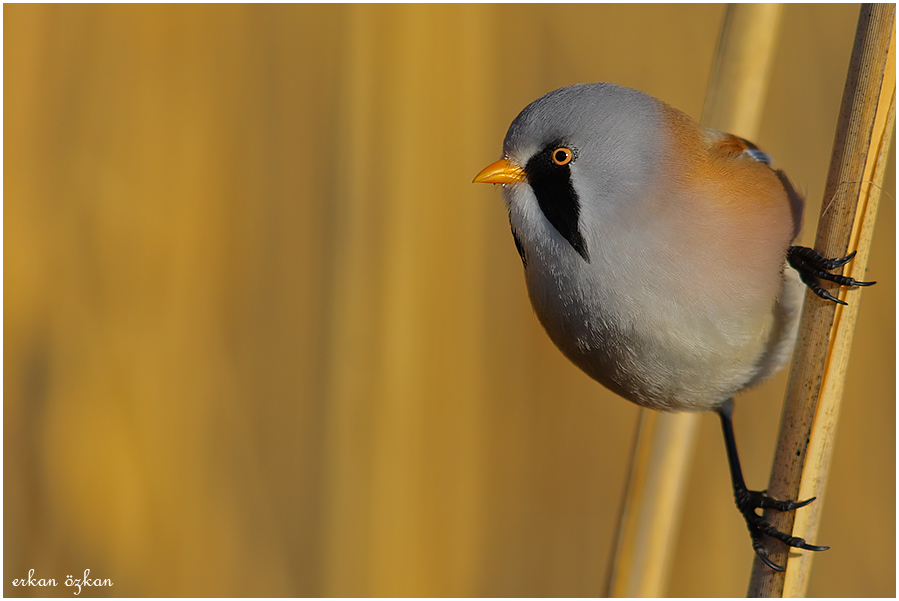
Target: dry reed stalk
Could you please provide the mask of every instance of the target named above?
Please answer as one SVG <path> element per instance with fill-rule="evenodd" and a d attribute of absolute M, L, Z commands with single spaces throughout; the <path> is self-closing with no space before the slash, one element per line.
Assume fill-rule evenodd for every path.
<path fill-rule="evenodd" d="M 856 258 L 845 267 L 843 274 L 864 281 L 868 254 L 895 116 L 895 4 L 862 5 L 839 118 L 816 241 L 815 249 L 829 257 L 841 257 L 857 250 Z M 819 497 L 813 504 L 797 512 L 766 512 L 765 517 L 778 529 L 814 542 L 821 511 L 848 357 L 862 290 L 836 290 L 834 285 L 826 285 L 831 293 L 848 302 L 848 307 L 825 301 L 808 291 L 782 416 L 779 440 L 768 490 L 771 497 L 798 499 Z M 805 595 L 813 552 L 789 552 L 783 543 L 769 539 L 768 543 L 772 561 L 787 568 L 782 574 L 768 569 L 757 557 L 754 561 L 748 595 L 760 597 L 792 597 Z"/>

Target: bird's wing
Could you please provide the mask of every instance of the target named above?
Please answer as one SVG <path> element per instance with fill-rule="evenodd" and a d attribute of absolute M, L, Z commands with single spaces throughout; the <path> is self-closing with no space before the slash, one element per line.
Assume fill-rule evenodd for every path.
<path fill-rule="evenodd" d="M 789 200 L 793 227 L 793 240 L 797 237 L 801 229 L 804 204 L 804 199 L 797 191 L 783 170 L 773 168 L 773 161 L 772 157 L 760 149 L 753 143 L 743 138 L 734 135 L 716 131 L 716 142 L 722 154 L 740 155 L 768 166 L 778 178 Z"/>

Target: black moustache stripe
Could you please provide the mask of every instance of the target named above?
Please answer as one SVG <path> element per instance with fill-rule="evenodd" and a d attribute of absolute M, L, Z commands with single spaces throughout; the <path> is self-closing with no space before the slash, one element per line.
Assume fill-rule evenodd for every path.
<path fill-rule="evenodd" d="M 554 163 L 551 158 L 552 153 L 560 144 L 551 144 L 532 157 L 525 167 L 528 181 L 534 192 L 541 210 L 549 222 L 586 262 L 590 261 L 587 246 L 579 229 L 579 220 L 580 206 L 579 199 L 571 180 L 570 164 L 561 166 Z"/>

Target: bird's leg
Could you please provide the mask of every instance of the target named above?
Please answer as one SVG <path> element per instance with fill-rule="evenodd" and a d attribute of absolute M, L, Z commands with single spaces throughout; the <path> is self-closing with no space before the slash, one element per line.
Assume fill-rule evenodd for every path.
<path fill-rule="evenodd" d="M 799 502 L 791 500 L 781 501 L 767 496 L 765 491 L 756 491 L 748 490 L 744 481 L 737 451 L 732 421 L 733 409 L 733 399 L 729 399 L 718 410 L 721 421 L 733 485 L 735 501 L 746 522 L 751 538 L 753 548 L 765 564 L 777 571 L 784 571 L 784 568 L 776 564 L 768 558 L 768 551 L 763 542 L 763 534 L 778 539 L 789 546 L 814 551 L 825 551 L 830 547 L 810 545 L 804 539 L 787 534 L 778 530 L 755 511 L 760 508 L 765 509 L 769 508 L 779 511 L 791 511 L 805 506 L 814 501 L 815 497 Z"/>
<path fill-rule="evenodd" d="M 818 278 L 835 282 L 842 286 L 868 286 L 877 282 L 862 282 L 849 277 L 829 273 L 829 271 L 843 266 L 854 258 L 856 251 L 854 251 L 847 256 L 839 259 L 828 259 L 813 249 L 800 246 L 790 246 L 787 253 L 787 261 L 799 274 L 802 281 L 816 294 L 820 297 L 840 304 L 847 305 L 844 301 L 838 299 L 825 290 L 818 280 Z"/>

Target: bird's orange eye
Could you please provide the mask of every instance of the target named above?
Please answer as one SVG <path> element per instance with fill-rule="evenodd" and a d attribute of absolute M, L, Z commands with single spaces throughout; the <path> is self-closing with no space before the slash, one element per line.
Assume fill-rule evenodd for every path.
<path fill-rule="evenodd" d="M 572 150 L 566 147 L 559 147 L 552 152 L 552 159 L 555 164 L 562 166 L 566 165 L 571 162 L 574 156 Z"/>

